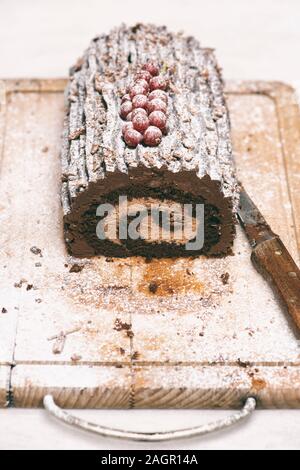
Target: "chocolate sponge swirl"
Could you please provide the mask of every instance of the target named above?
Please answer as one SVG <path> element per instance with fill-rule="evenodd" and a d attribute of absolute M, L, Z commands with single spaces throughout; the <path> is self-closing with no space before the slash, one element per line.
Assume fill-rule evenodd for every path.
<path fill-rule="evenodd" d="M 230 254 L 235 234 L 235 215 L 238 203 L 238 189 L 231 147 L 229 118 L 224 97 L 222 80 L 219 68 L 212 50 L 201 48 L 195 38 L 169 32 L 165 27 L 139 24 L 130 28 L 124 25 L 111 31 L 108 35 L 101 35 L 93 39 L 83 56 L 70 71 L 70 78 L 67 90 L 67 106 L 64 127 L 62 153 L 62 200 L 65 238 L 69 254 L 80 257 L 90 257 L 95 255 L 118 256 L 122 257 L 136 255 L 151 257 L 189 256 L 201 253 L 209 255 L 223 255 Z M 96 211 L 99 204 L 110 202 L 117 206 L 119 195 L 126 195 L 131 202 L 142 201 L 146 206 L 154 201 L 198 204 L 204 204 L 204 244 L 197 252 L 189 252 L 182 243 L 176 241 L 148 240 L 99 239 L 96 234 L 97 218 Z M 153 147 L 140 143 L 134 148 L 129 147 L 124 140 L 122 133 L 124 122 L 120 117 L 121 99 L 140 65 L 149 62 L 158 63 L 168 82 L 167 129 L 158 145 Z"/>

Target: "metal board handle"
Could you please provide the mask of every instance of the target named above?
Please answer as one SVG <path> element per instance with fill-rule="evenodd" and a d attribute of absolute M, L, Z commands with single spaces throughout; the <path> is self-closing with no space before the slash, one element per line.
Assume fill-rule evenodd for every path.
<path fill-rule="evenodd" d="M 256 400 L 252 397 L 247 398 L 246 402 L 241 410 L 221 420 L 219 420 L 199 426 L 178 430 L 163 432 L 135 432 L 112 428 L 89 422 L 73 415 L 56 405 L 52 395 L 46 395 L 43 401 L 45 409 L 52 415 L 61 421 L 72 426 L 97 434 L 103 437 L 108 437 L 134 441 L 160 442 L 206 435 L 210 433 L 228 428 L 245 419 L 253 413 L 256 408 Z"/>

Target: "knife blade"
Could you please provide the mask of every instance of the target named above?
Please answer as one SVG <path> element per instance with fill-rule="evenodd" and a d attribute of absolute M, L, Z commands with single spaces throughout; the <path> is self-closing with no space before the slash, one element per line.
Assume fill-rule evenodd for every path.
<path fill-rule="evenodd" d="M 251 261 L 257 270 L 270 284 L 281 302 L 293 320 L 300 332 L 300 271 L 292 257 L 278 235 L 274 233 L 269 225 L 257 207 L 251 199 L 243 187 L 241 187 L 240 196 L 240 206 L 238 210 L 238 218 L 244 230 L 252 248 Z"/>

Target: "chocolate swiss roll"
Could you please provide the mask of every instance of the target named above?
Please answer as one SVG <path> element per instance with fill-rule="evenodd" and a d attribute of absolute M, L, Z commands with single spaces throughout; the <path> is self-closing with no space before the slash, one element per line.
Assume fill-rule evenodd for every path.
<path fill-rule="evenodd" d="M 179 33 L 173 34 L 164 27 L 139 24 L 130 28 L 123 25 L 106 35 L 101 35 L 93 39 L 83 56 L 71 69 L 67 93 L 67 106 L 64 126 L 62 156 L 62 198 L 65 239 L 69 253 L 78 257 L 90 257 L 96 255 L 123 257 L 138 255 L 148 257 L 168 257 L 205 255 L 225 255 L 231 252 L 235 231 L 238 190 L 230 139 L 230 123 L 225 101 L 220 70 L 212 49 L 201 48 L 197 40 Z"/>

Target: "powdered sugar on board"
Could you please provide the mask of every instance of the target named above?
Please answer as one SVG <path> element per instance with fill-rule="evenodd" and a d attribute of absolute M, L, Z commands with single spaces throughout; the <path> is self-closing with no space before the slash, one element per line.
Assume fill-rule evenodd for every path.
<path fill-rule="evenodd" d="M 196 259 L 156 260 L 146 263 L 142 258 L 115 259 L 95 258 L 88 260 L 71 259 L 66 254 L 62 236 L 62 216 L 59 198 L 60 183 L 59 140 L 63 110 L 62 88 L 52 81 L 47 86 L 37 82 L 29 82 L 31 92 L 10 93 L 6 111 L 5 147 L 3 157 L 2 185 L 7 203 L 1 212 L 5 250 L 1 255 L 2 283 L 2 298 L 7 302 L 11 296 L 15 314 L 0 315 L 6 342 L 13 352 L 5 361 L 18 364 L 12 371 L 12 397 L 16 393 L 16 403 L 23 406 L 37 406 L 41 401 L 42 394 L 50 391 L 58 397 L 63 387 L 68 389 L 63 406 L 113 406 L 113 402 L 101 398 L 111 390 L 122 390 L 127 398 L 120 406 L 239 406 L 241 400 L 251 392 L 261 397 L 263 406 L 269 406 L 271 401 L 276 404 L 285 389 L 290 391 L 286 403 L 296 406 L 300 361 L 299 339 L 266 282 L 257 274 L 250 262 L 250 248 L 242 231 L 239 227 L 233 255 L 222 259 L 200 257 Z M 283 162 L 283 148 L 278 126 L 276 104 L 270 97 L 256 92 L 253 84 L 253 90 L 237 88 L 228 96 L 233 132 L 233 141 L 239 173 L 246 188 L 275 230 L 280 234 L 295 257 L 297 253 L 291 205 Z M 106 367 L 101 377 L 107 377 L 107 388 L 95 385 L 95 375 L 88 372 Z M 55 336 L 65 334 L 64 347 L 60 353 L 54 353 Z M 82 399 L 76 399 L 81 388 L 85 388 Z M 91 399 L 92 394 L 99 393 L 100 399 Z"/>

